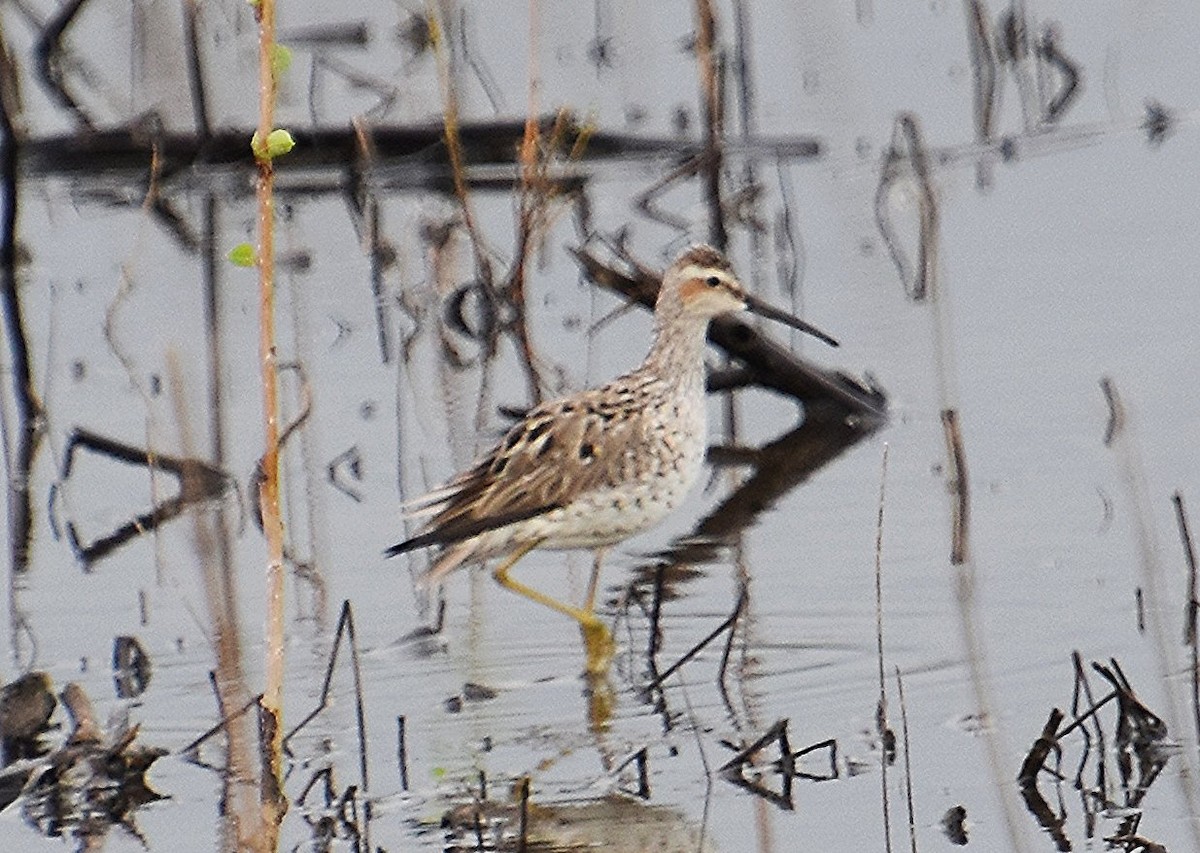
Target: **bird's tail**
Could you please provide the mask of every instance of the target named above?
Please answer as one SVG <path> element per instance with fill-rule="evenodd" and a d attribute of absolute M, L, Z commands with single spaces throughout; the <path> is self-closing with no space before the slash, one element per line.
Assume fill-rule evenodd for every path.
<path fill-rule="evenodd" d="M 429 492 L 401 503 L 401 518 L 417 518 L 429 515 L 439 511 L 448 499 L 452 497 L 462 488 L 459 484 L 449 483 Z"/>
<path fill-rule="evenodd" d="M 417 581 L 418 586 L 425 589 L 435 589 L 440 586 L 446 576 L 459 567 L 471 557 L 474 549 L 474 543 L 468 541 L 459 543 L 441 553 L 433 565 L 420 575 Z"/>

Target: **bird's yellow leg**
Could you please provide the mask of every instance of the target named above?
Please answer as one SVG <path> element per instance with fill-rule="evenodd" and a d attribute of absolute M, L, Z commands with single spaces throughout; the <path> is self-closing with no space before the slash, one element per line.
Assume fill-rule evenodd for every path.
<path fill-rule="evenodd" d="M 596 551 L 583 610 L 592 617 L 589 621 L 580 623 L 585 644 L 587 659 L 587 672 L 593 675 L 606 673 L 615 651 L 615 644 L 610 630 L 593 613 L 603 559 L 608 548 L 600 547 Z M 611 715 L 611 706 L 607 711 Z"/>
<path fill-rule="evenodd" d="M 508 589 L 533 601 L 570 617 L 579 623 L 584 637 L 587 657 L 587 671 L 592 674 L 606 671 L 612 659 L 614 646 L 611 632 L 590 608 L 591 600 L 587 609 L 576 607 L 557 600 L 511 578 L 508 573 L 520 559 L 540 544 L 541 539 L 521 545 L 493 570 L 493 576 L 498 583 Z"/>
<path fill-rule="evenodd" d="M 564 614 L 583 624 L 593 621 L 597 618 L 589 611 L 559 601 L 511 578 L 508 573 L 518 561 L 541 543 L 540 539 L 521 545 L 493 570 L 493 575 L 496 581 L 506 588 L 535 602 Z"/>
<path fill-rule="evenodd" d="M 598 583 L 603 560 L 608 548 L 603 546 L 596 549 L 593 566 L 586 597 L 583 609 L 589 612 L 594 611 L 594 604 L 598 589 Z"/>
<path fill-rule="evenodd" d="M 615 653 L 615 643 L 610 629 L 593 613 L 588 613 L 589 620 L 580 622 L 581 632 L 585 643 L 586 665 L 586 672 L 591 675 L 606 675 Z"/>

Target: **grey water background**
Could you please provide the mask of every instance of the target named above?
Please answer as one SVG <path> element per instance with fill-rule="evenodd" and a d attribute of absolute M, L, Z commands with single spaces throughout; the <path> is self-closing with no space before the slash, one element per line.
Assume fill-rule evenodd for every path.
<path fill-rule="evenodd" d="M 1051 708 L 1071 702 L 1073 649 L 1087 660 L 1117 658 L 1145 703 L 1166 718 L 1182 747 L 1146 796 L 1140 833 L 1175 850 L 1195 849 L 1195 753 L 1183 628 L 1185 569 L 1169 496 L 1176 491 L 1200 506 L 1196 164 L 1199 18 L 1187 3 L 1025 4 L 1033 20 L 1057 22 L 1063 48 L 1082 69 L 1082 92 L 1058 126 L 1024 134 L 1017 92 L 1006 78 L 999 132 L 1019 139 L 1010 163 L 974 145 L 965 11 L 954 3 L 797 4 L 719 4 L 721 44 L 732 45 L 734 11 L 746 13 L 756 135 L 819 138 L 823 151 L 811 160 L 775 158 L 736 144 L 742 126 L 730 120 L 730 183 L 751 163 L 762 189 L 752 208 L 768 229 L 756 255 L 744 225 L 733 228 L 733 256 L 748 285 L 839 337 L 840 350 L 792 342 L 817 363 L 872 378 L 890 394 L 890 424 L 783 498 L 744 539 L 738 556 L 702 566 L 664 607 L 665 661 L 684 653 L 733 610 L 739 565 L 752 580 L 726 706 L 717 687 L 718 642 L 665 684 L 672 725 L 640 698 L 635 655 L 617 659 L 614 716 L 601 730 L 589 724 L 576 628 L 496 587 L 485 572 L 456 574 L 447 588 L 446 628 L 435 642 L 404 640 L 432 618 L 410 581 L 424 560 L 384 561 L 380 551 L 404 535 L 398 504 L 463 466 L 505 423 L 494 407 L 529 403 L 516 352 L 501 348 L 480 405 L 480 370 L 445 367 L 426 230 L 455 216 L 451 198 L 425 189 L 377 192 L 382 227 L 396 254 L 376 303 L 369 257 L 341 194 L 291 192 L 280 205 L 278 248 L 309 260 L 282 268 L 278 319 L 281 359 L 303 364 L 313 411 L 284 456 L 288 541 L 311 570 L 288 577 L 287 717 L 293 724 L 317 702 L 341 600 L 352 602 L 363 663 L 373 806 L 371 842 L 390 850 L 441 850 L 437 819 L 486 772 L 497 798 L 514 777 L 531 774 L 533 802 L 587 801 L 610 790 L 609 768 L 647 746 L 653 805 L 689 840 L 701 832 L 715 850 L 883 850 L 876 706 L 875 545 L 883 445 L 889 447 L 882 541 L 883 649 L 896 725 L 895 667 L 903 673 L 919 849 L 949 849 L 939 821 L 950 806 L 965 805 L 973 850 L 1012 850 L 1004 801 L 1024 850 L 1055 849 L 1020 803 L 1013 777 Z M 175 241 L 141 205 L 141 191 L 112 178 L 47 175 L 22 186 L 23 299 L 37 388 L 47 406 L 48 437 L 31 478 L 37 513 L 29 572 L 13 580 L 3 646 L 6 680 L 30 666 L 85 685 L 103 715 L 117 709 L 107 662 L 114 633 L 136 633 L 154 660 L 153 684 L 129 711 L 145 742 L 177 750 L 218 719 L 206 674 L 214 666 L 192 525 L 185 515 L 83 570 L 57 530 L 70 520 L 85 539 L 105 533 L 174 488 L 169 479 L 89 456 L 51 498 L 67 436 L 76 426 L 165 453 L 206 455 L 214 433 L 204 320 L 204 258 Z M 605 130 L 699 140 L 691 3 L 541 3 L 537 60 L 542 111 L 567 105 Z M 435 60 L 402 37 L 419 7 L 284 3 L 280 40 L 306 26 L 363 21 L 366 45 L 295 44 L 280 94 L 280 126 L 437 123 L 441 108 Z M 176 6 L 91 3 L 69 33 L 81 99 L 113 125 L 153 109 L 169 129 L 192 126 Z M 527 305 L 540 367 L 560 391 L 590 386 L 638 363 L 649 337 L 649 316 L 629 311 L 592 329 L 619 304 L 583 282 L 568 249 L 582 241 L 566 208 L 538 252 Z M 932 150 L 940 214 L 937 302 L 909 301 L 875 223 L 881 165 L 898 111 L 914 113 Z M 525 115 L 530 30 L 526 3 L 492 2 L 453 5 L 456 82 L 465 121 Z M 222 263 L 216 270 L 220 415 L 228 469 L 245 484 L 261 451 L 255 274 Z M 657 204 L 689 223 L 685 233 L 643 215 L 633 201 L 675 165 L 664 157 L 580 163 L 596 232 L 628 230 L 632 249 L 656 265 L 706 231 L 698 181 L 677 184 Z M 116 828 L 104 840 L 107 850 L 212 850 L 220 839 L 219 776 L 172 753 L 155 764 L 150 779 L 168 798 L 135 813 L 145 844 Z M 790 812 L 708 774 L 732 755 L 720 741 L 749 741 L 786 716 L 793 747 L 836 737 L 842 766 L 834 782 L 797 782 Z M 216 124 L 250 128 L 256 111 L 253 17 L 245 3 L 205 4 L 201 32 Z M 958 409 L 971 476 L 972 627 L 990 713 L 981 720 L 949 551 L 950 510 L 940 409 Z M 254 239 L 249 173 L 212 170 L 176 176 L 166 192 L 185 220 L 198 224 L 212 193 L 219 247 Z M 336 702 L 300 737 L 287 791 L 294 797 L 323 760 L 348 784 L 357 764 L 351 683 L 344 665 L 334 679 Z M 250 682 L 261 680 L 264 544 L 248 520 L 232 541 Z M 616 549 L 605 564 L 604 589 L 615 595 L 639 563 L 689 528 L 730 486 L 722 472 L 661 527 Z M 766 442 L 795 425 L 795 405 L 753 390 L 738 396 L 738 444 Z M 588 578 L 589 554 L 532 553 L 516 573 L 535 586 L 578 598 Z M 515 205 L 510 192 L 476 192 L 480 223 L 498 259 L 511 259 Z M 1075 849 L 1105 849 L 1106 818 L 1088 835 L 1078 791 L 1041 781 L 1045 797 L 1062 800 Z M 62 133 L 70 124 L 32 80 L 23 81 L 30 134 Z M 0 813 L 0 848 L 57 850 L 12 808 Z M 1149 145 L 1141 124 L 1147 98 L 1168 105 L 1182 121 L 1161 146 Z M 29 16 L 52 11 L 30 4 L 3 9 L 4 32 L 20 56 L 34 38 Z M 1129 415 L 1123 439 L 1107 447 L 1102 376 L 1115 381 Z M 896 849 L 908 849 L 898 764 L 888 771 Z M 295 806 L 285 820 L 282 847 L 304 847 L 311 832 Z M 409 792 L 396 772 L 396 716 L 406 716 Z M 645 644 L 646 621 L 630 617 L 617 634 L 628 650 Z M 468 682 L 488 686 L 495 698 L 446 707 Z M 360 461 L 358 479 L 340 465 L 334 487 L 327 466 L 349 451 Z M 283 377 L 285 411 L 299 409 L 296 375 Z M 901 190 L 886 201 L 901 221 L 915 202 Z M 472 275 L 466 242 L 458 244 L 458 284 Z M 989 161 L 991 189 L 976 186 L 979 158 Z M 1143 589 L 1148 629 L 1139 631 L 1136 589 Z M 781 286 L 779 267 L 796 267 L 795 289 Z M 475 343 L 460 337 L 452 343 L 470 361 Z M 712 402 L 715 439 L 724 403 Z"/>

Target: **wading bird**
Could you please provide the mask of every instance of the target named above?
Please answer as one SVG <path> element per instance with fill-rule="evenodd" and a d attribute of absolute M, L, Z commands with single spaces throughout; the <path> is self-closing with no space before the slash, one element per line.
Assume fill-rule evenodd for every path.
<path fill-rule="evenodd" d="M 434 586 L 461 564 L 502 556 L 492 575 L 502 586 L 578 620 L 585 636 L 588 672 L 604 672 L 612 656 L 612 635 L 593 611 L 600 567 L 606 548 L 656 524 L 683 500 L 700 473 L 707 443 L 704 352 L 708 322 L 717 315 L 749 309 L 836 345 L 836 341 L 813 326 L 768 306 L 745 291 L 723 254 L 703 244 L 685 250 L 665 272 L 656 304 L 654 340 L 641 367 L 602 386 L 536 406 L 508 431 L 501 443 L 442 487 L 409 504 L 413 516 L 432 516 L 415 536 L 385 550 L 388 557 L 435 544 L 443 549 L 422 582 Z M 508 572 L 525 554 L 538 547 L 550 549 L 595 549 L 596 557 L 585 603 L 580 607 L 560 602 L 511 578 Z"/>

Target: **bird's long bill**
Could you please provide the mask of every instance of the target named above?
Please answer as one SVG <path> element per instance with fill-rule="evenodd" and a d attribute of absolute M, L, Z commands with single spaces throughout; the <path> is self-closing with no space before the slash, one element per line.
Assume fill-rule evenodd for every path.
<path fill-rule="evenodd" d="M 810 335 L 834 347 L 839 346 L 839 342 L 828 334 L 804 321 L 774 307 L 752 295 L 747 293 L 745 299 L 748 309 L 759 315 L 785 324 L 800 331 Z"/>

